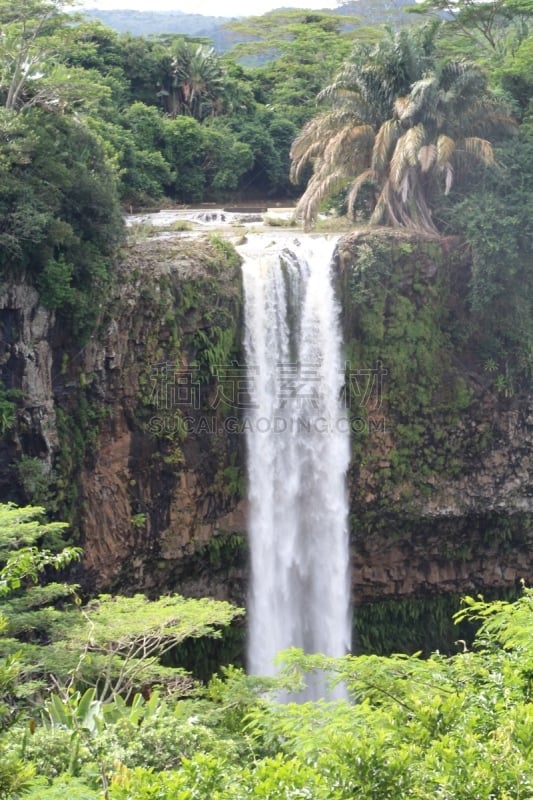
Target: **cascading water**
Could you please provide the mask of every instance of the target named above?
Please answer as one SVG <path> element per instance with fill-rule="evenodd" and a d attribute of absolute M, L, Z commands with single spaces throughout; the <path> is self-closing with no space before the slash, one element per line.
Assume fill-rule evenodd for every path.
<path fill-rule="evenodd" d="M 251 577 L 249 597 L 249 671 L 254 674 L 270 675 L 275 672 L 274 660 L 279 651 L 294 646 L 307 652 L 339 657 L 349 651 L 351 636 L 347 519 L 345 477 L 349 459 L 349 426 L 341 400 L 344 378 L 338 308 L 331 278 L 331 260 L 335 243 L 333 239 L 302 237 L 302 241 L 280 237 L 265 247 L 266 236 L 254 236 L 240 250 L 244 258 L 243 277 L 245 296 L 245 350 L 248 368 L 249 406 L 246 416 Z M 320 676 L 308 689 L 305 699 L 314 699 L 327 693 Z"/>

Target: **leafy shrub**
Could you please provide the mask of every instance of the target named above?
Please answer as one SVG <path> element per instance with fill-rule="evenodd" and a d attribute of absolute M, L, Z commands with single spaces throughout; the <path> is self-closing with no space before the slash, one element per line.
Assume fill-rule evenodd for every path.
<path fill-rule="evenodd" d="M 43 780 L 34 781 L 31 789 L 28 794 L 24 794 L 24 800 L 101 800 L 102 793 L 90 787 L 81 779 L 74 778 L 69 776 L 63 776 L 48 786 Z"/>

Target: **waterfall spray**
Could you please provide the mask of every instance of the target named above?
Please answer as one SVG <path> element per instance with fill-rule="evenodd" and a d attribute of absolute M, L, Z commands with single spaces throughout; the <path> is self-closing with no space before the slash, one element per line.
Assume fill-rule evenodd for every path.
<path fill-rule="evenodd" d="M 274 658 L 279 651 L 294 646 L 310 653 L 320 652 L 330 656 L 342 656 L 350 649 L 351 629 L 349 590 L 347 513 L 345 479 L 349 458 L 349 427 L 342 401 L 344 370 L 338 308 L 332 283 L 331 262 L 335 241 L 321 237 L 299 240 L 280 237 L 265 247 L 265 236 L 256 236 L 242 250 L 245 299 L 245 351 L 248 370 L 249 402 L 246 416 L 251 577 L 249 596 L 249 670 L 254 674 L 275 674 Z M 323 696 L 326 688 L 318 681 L 309 690 L 308 697 Z"/>

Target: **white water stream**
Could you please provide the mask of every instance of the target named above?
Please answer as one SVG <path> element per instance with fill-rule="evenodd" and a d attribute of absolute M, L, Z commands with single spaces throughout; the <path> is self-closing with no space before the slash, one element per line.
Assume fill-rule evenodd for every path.
<path fill-rule="evenodd" d="M 307 652 L 339 657 L 349 651 L 351 638 L 346 488 L 345 479 L 349 458 L 349 427 L 341 400 L 344 377 L 339 312 L 332 283 L 331 260 L 336 241 L 331 238 L 302 236 L 300 241 L 293 236 L 279 235 L 272 240 L 263 235 L 251 236 L 242 248 L 245 301 L 245 350 L 248 370 L 249 400 L 246 413 L 251 581 L 249 596 L 249 630 L 248 667 L 252 674 L 270 675 L 276 672 L 274 660 L 279 651 L 294 646 Z M 327 693 L 319 677 L 309 688 L 304 699 L 314 699 Z"/>

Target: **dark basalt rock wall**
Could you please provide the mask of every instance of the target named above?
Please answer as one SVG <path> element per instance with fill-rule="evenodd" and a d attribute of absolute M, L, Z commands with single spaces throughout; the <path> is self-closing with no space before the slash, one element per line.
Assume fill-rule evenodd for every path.
<path fill-rule="evenodd" d="M 516 390 L 497 373 L 498 368 L 481 355 L 479 331 L 466 302 L 471 267 L 459 242 L 384 231 L 352 234 L 340 241 L 338 267 L 348 359 L 359 386 L 351 404 L 353 459 L 349 477 L 353 558 L 353 590 L 357 602 L 514 588 L 531 577 L 533 533 L 533 397 L 523 386 Z M 373 381 L 365 399 L 363 390 Z"/>
<path fill-rule="evenodd" d="M 232 247 L 217 238 L 160 242 L 149 240 L 132 245 L 125 254 L 114 293 L 102 310 L 100 327 L 83 347 L 69 342 L 55 316 L 39 306 L 37 291 L 25 286 L 10 286 L 0 297 L 0 324 L 4 333 L 0 365 L 5 386 L 22 390 L 16 400 L 16 425 L 4 434 L 0 456 L 1 499 L 55 506 L 60 517 L 69 519 L 84 549 L 82 582 L 88 590 L 133 589 L 157 593 L 168 589 L 242 600 L 244 574 L 242 536 L 245 528 L 242 497 L 242 437 L 233 434 L 227 421 L 235 412 L 214 368 L 239 362 L 241 307 L 240 263 Z M 43 474 L 38 493 L 31 482 L 21 479 L 16 463 L 32 457 L 36 470 L 41 465 Z M 221 561 L 238 551 L 237 568 Z"/>

